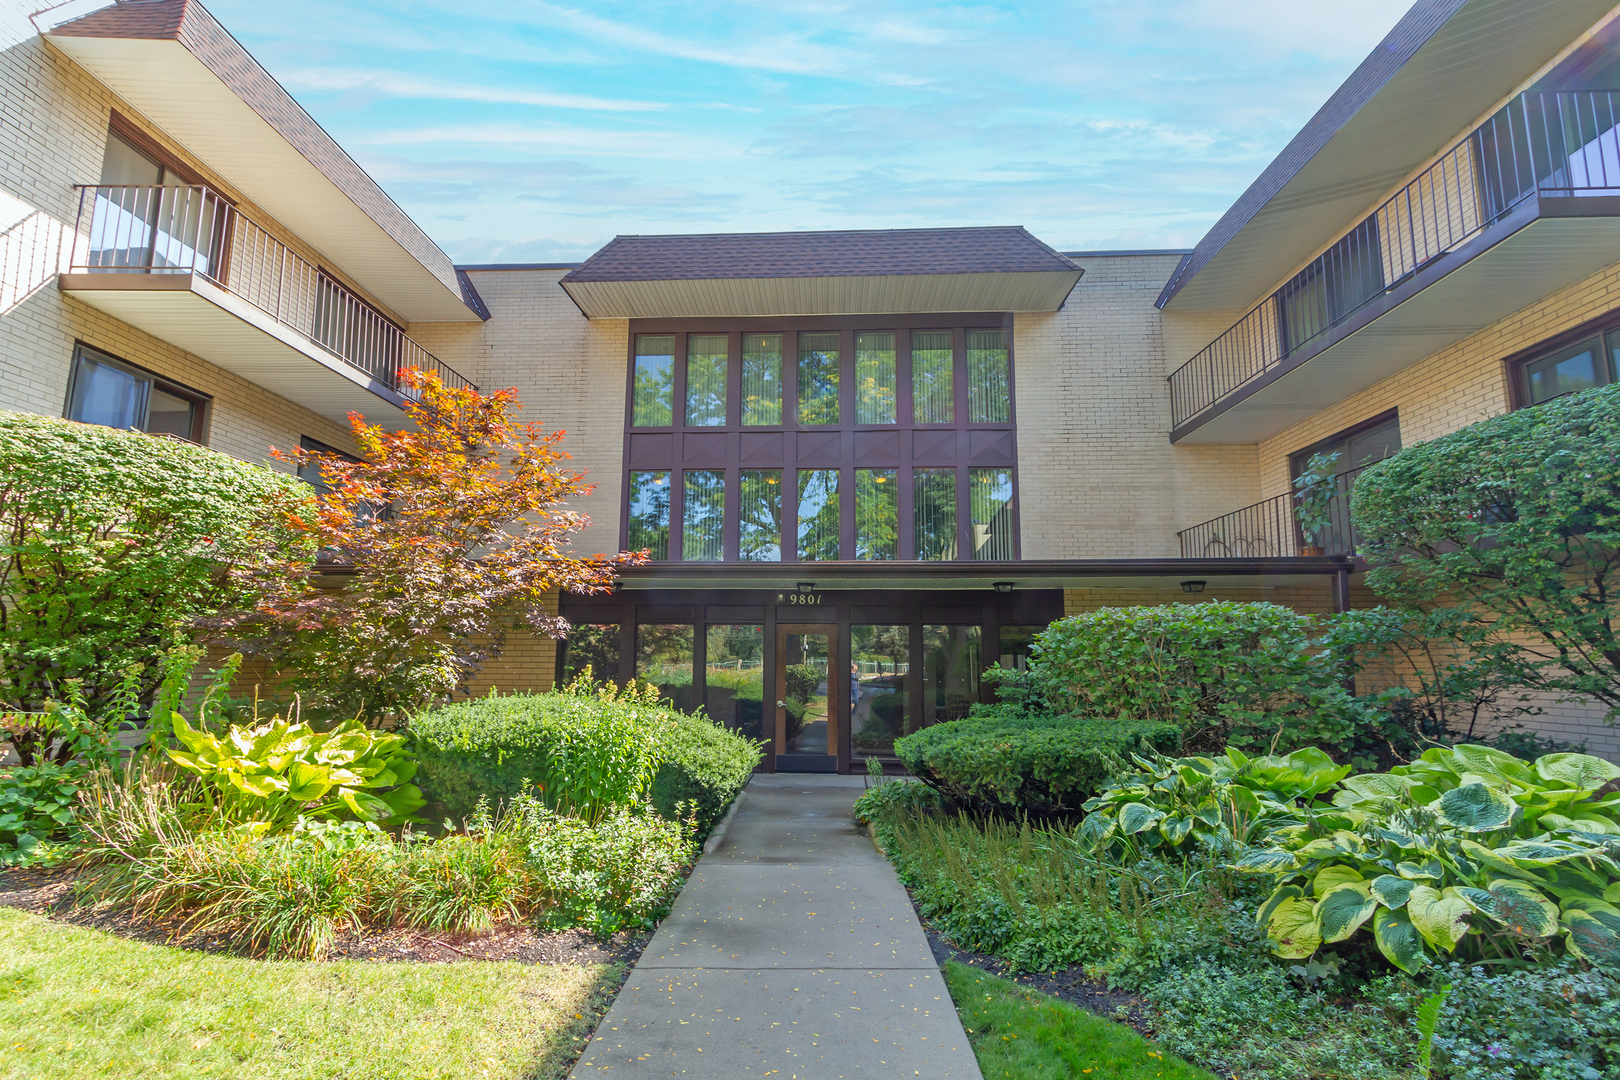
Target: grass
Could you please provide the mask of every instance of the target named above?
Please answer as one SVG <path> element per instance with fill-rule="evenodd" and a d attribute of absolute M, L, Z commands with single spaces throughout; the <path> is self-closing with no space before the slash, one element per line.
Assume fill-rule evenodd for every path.
<path fill-rule="evenodd" d="M 1093 1080 L 1215 1080 L 1212 1075 L 1163 1052 L 1127 1027 L 1101 1019 L 1079 1008 L 960 963 L 945 964 L 945 977 L 985 1080 L 1072 1080 L 1089 1077 Z"/>
<path fill-rule="evenodd" d="M 564 1077 L 625 974 L 622 965 L 524 965 L 502 962 L 408 963 L 256 961 L 154 946 L 55 922 L 22 911 L 0 910 L 0 1077 L 61 1078 L 127 1077 L 307 1080 L 474 1077 L 551 1079 Z"/>

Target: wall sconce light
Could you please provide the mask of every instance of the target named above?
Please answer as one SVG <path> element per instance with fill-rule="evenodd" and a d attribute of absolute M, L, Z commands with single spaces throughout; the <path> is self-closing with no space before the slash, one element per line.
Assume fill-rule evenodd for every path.
<path fill-rule="evenodd" d="M 1015 582 L 1010 581 L 998 581 L 991 584 L 995 592 L 1004 594 L 1013 592 Z"/>
<path fill-rule="evenodd" d="M 815 587 L 814 582 L 806 581 L 800 581 L 796 583 L 796 588 L 799 593 L 804 594 L 813 592 Z"/>
<path fill-rule="evenodd" d="M 1185 593 L 1194 594 L 1199 594 L 1204 592 L 1207 584 L 1205 580 L 1187 580 L 1180 583 L 1182 589 Z"/>

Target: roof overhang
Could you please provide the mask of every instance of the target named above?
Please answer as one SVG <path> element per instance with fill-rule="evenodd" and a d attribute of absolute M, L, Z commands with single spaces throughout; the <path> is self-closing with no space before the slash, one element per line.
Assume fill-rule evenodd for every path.
<path fill-rule="evenodd" d="M 1552 196 L 1544 193 L 1530 198 L 1466 244 L 1434 260 L 1396 288 L 1370 302 L 1310 346 L 1235 390 L 1170 434 L 1175 443 L 1255 443 L 1276 434 L 1615 262 L 1620 256 L 1620 196 Z"/>
<path fill-rule="evenodd" d="M 1248 308 L 1369 210 L 1375 203 L 1591 27 L 1614 6 L 1612 0 L 1420 0 L 1207 234 L 1161 292 L 1159 306 L 1178 311 Z"/>
<path fill-rule="evenodd" d="M 47 11 L 35 18 L 42 36 L 225 179 L 237 191 L 295 233 L 378 300 L 408 322 L 479 321 L 448 258 L 196 0 L 125 0 L 109 6 L 79 3 Z"/>
<path fill-rule="evenodd" d="M 1054 311 L 1060 308 L 1084 272 L 1077 269 L 1057 271 L 804 277 L 719 278 L 620 281 L 565 281 L 561 284 L 589 319 L 938 313 L 964 311 Z"/>

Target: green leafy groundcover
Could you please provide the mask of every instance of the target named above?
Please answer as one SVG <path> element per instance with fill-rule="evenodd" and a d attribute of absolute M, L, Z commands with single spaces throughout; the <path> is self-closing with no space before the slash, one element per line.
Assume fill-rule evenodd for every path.
<path fill-rule="evenodd" d="M 912 774 L 960 806 L 1041 814 L 1072 814 L 1104 784 L 1111 772 L 1132 753 L 1173 752 L 1180 743 L 1180 731 L 1173 725 L 1159 722 L 1031 715 L 1007 706 L 978 706 L 968 719 L 932 725 L 896 741 L 895 753 Z"/>

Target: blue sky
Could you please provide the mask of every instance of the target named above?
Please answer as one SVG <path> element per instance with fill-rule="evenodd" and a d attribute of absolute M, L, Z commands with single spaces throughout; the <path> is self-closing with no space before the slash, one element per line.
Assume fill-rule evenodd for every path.
<path fill-rule="evenodd" d="M 1133 2 L 937 4 L 899 0 L 552 4 L 546 2 L 209 0 L 209 8 L 458 263 L 579 260 L 616 234 L 1023 224 L 1059 250 L 1191 246 L 1398 20 L 1410 0 L 1137 0 Z"/>

